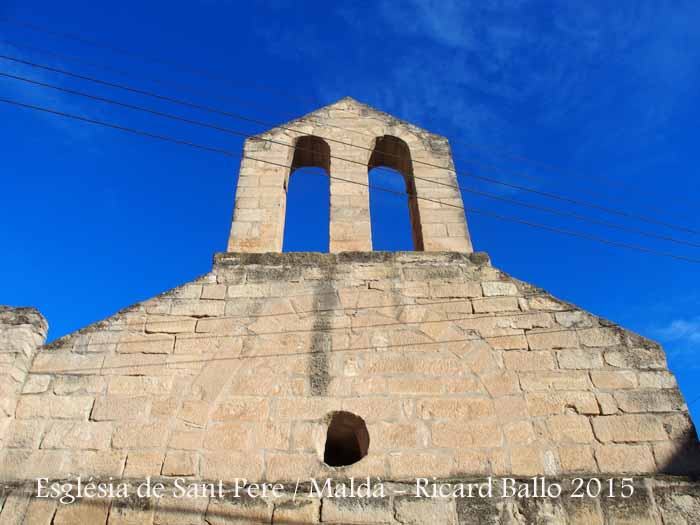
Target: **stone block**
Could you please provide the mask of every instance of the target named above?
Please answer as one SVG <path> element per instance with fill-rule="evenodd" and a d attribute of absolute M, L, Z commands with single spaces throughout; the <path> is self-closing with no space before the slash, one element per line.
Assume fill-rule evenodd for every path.
<path fill-rule="evenodd" d="M 505 281 L 485 281 L 481 283 L 484 296 L 513 296 L 518 295 L 518 289 L 514 283 Z"/>
<path fill-rule="evenodd" d="M 96 394 L 103 393 L 106 387 L 106 381 L 104 377 L 100 376 L 80 375 L 76 376 L 66 375 L 54 376 L 53 388 L 54 394 L 61 396 L 66 395 L 75 395 Z"/>
<path fill-rule="evenodd" d="M 39 448 L 39 444 L 43 436 L 44 430 L 47 423 L 41 420 L 14 420 L 8 419 L 9 426 L 5 432 L 4 448 L 13 448 L 34 449 Z"/>
<path fill-rule="evenodd" d="M 194 430 L 177 430 L 173 431 L 168 444 L 169 448 L 173 449 L 192 450 L 198 450 L 202 448 L 205 431 L 200 429 Z"/>
<path fill-rule="evenodd" d="M 145 421 L 149 416 L 151 399 L 147 396 L 125 396 L 109 395 L 107 396 L 101 396 L 96 398 L 91 414 L 92 421 L 109 421 L 113 420 L 124 421 Z"/>
<path fill-rule="evenodd" d="M 519 306 L 517 298 L 513 297 L 490 297 L 477 300 L 478 299 L 473 299 L 473 308 L 475 313 L 507 312 L 512 311 L 519 311 Z"/>
<path fill-rule="evenodd" d="M 247 426 L 239 423 L 226 423 L 222 424 L 211 425 L 207 428 L 203 445 L 204 449 L 209 450 L 242 450 L 248 448 L 249 436 L 249 430 Z"/>
<path fill-rule="evenodd" d="M 194 453 L 169 451 L 166 455 L 162 467 L 161 475 L 168 476 L 194 476 L 198 474 L 198 458 Z"/>
<path fill-rule="evenodd" d="M 526 399 L 521 395 L 515 395 L 513 396 L 501 396 L 494 399 L 494 403 L 497 417 L 502 421 L 510 421 L 516 419 L 528 418 L 528 409 Z"/>
<path fill-rule="evenodd" d="M 251 448 L 256 449 L 279 450 L 289 450 L 291 436 L 290 423 L 279 423 L 268 421 L 250 424 L 249 428 Z"/>
<path fill-rule="evenodd" d="M 407 451 L 403 452 L 391 453 L 388 458 L 390 471 L 393 480 L 399 480 L 406 479 L 415 481 L 415 477 L 424 475 L 429 472 L 431 476 L 439 477 L 446 477 L 451 476 L 454 468 L 454 458 L 452 453 L 438 452 L 424 452 Z"/>
<path fill-rule="evenodd" d="M 652 390 L 633 390 L 618 392 L 614 394 L 615 399 L 619 407 L 623 412 L 634 413 L 657 412 L 667 412 L 680 411 L 685 409 L 685 403 L 680 393 L 677 389 L 670 389 L 662 390 L 654 389 Z"/>
<path fill-rule="evenodd" d="M 329 498 L 323 500 L 323 505 L 321 509 L 321 521 L 325 523 L 362 524 L 362 525 L 377 524 L 395 523 L 394 516 L 394 511 L 389 498 Z"/>
<path fill-rule="evenodd" d="M 547 425 L 549 432 L 550 438 L 557 443 L 579 443 L 584 444 L 594 442 L 594 437 L 588 417 L 579 415 L 555 415 L 547 418 Z"/>
<path fill-rule="evenodd" d="M 429 499 L 406 497 L 399 497 L 394 500 L 394 513 L 397 521 L 402 524 L 409 525 L 424 525 L 438 523 L 446 525 L 458 525 L 455 502 L 452 498 L 439 498 Z"/>
<path fill-rule="evenodd" d="M 645 445 L 632 445 L 620 444 L 618 445 L 603 445 L 595 448 L 595 456 L 601 472 L 618 474 L 627 473 L 637 474 L 650 473 L 654 472 L 656 468 L 653 456 L 649 447 Z"/>
<path fill-rule="evenodd" d="M 167 433 L 164 424 L 160 423 L 152 423 L 148 424 L 138 423 L 120 423 L 115 426 L 112 443 L 113 447 L 118 449 L 123 448 L 146 448 L 161 447 L 165 446 L 167 438 Z"/>
<path fill-rule="evenodd" d="M 76 375 L 83 374 L 94 374 L 99 372 L 105 359 L 104 355 L 98 354 L 78 354 L 64 351 L 46 352 L 38 353 L 32 364 L 32 373 L 47 374 L 59 373 Z"/>
<path fill-rule="evenodd" d="M 541 475 L 545 472 L 544 463 L 544 450 L 539 446 L 533 445 L 525 446 L 511 447 L 511 474 L 517 476 L 530 476 Z"/>
<path fill-rule="evenodd" d="M 464 283 L 438 284 L 430 283 L 430 288 L 432 297 L 441 299 L 444 298 L 466 298 L 481 297 L 482 291 L 478 282 L 469 281 Z"/>
<path fill-rule="evenodd" d="M 637 377 L 635 373 L 631 371 L 591 371 L 591 379 L 595 387 L 602 390 L 616 390 L 634 388 L 637 386 Z"/>
<path fill-rule="evenodd" d="M 533 330 L 527 333 L 527 338 L 529 345 L 532 350 L 542 350 L 561 349 L 578 348 L 578 342 L 575 331 L 544 331 L 538 332 Z"/>
<path fill-rule="evenodd" d="M 30 374 L 27 378 L 22 387 L 22 394 L 34 394 L 46 392 L 49 388 L 51 380 L 51 375 L 46 375 Z"/>
<path fill-rule="evenodd" d="M 221 300 L 225 299 L 227 289 L 226 285 L 222 284 L 206 284 L 203 285 L 201 297 L 203 299 L 217 299 Z"/>
<path fill-rule="evenodd" d="M 603 366 L 603 357 L 601 352 L 582 349 L 566 349 L 557 352 L 557 357 L 559 368 L 566 369 L 580 369 L 584 370 L 602 368 Z"/>
<path fill-rule="evenodd" d="M 319 523 L 321 503 L 319 499 L 305 498 L 296 498 L 279 501 L 277 499 L 274 504 L 274 523 L 287 524 L 297 523 L 312 524 Z"/>
<path fill-rule="evenodd" d="M 342 409 L 353 413 L 363 418 L 366 422 L 383 421 L 390 421 L 399 419 L 402 414 L 401 403 L 399 399 L 394 399 L 367 397 L 357 397 L 353 398 L 344 399 L 341 404 Z"/>
<path fill-rule="evenodd" d="M 316 454 L 288 453 L 272 453 L 266 455 L 266 463 L 265 478 L 272 481 L 285 482 L 295 481 L 299 479 L 307 480 L 315 477 L 320 473 L 322 465 Z"/>
<path fill-rule="evenodd" d="M 503 430 L 505 438 L 508 444 L 512 446 L 517 445 L 521 446 L 533 442 L 535 439 L 535 435 L 531 421 L 516 421 L 505 424 Z"/>
<path fill-rule="evenodd" d="M 17 404 L 16 415 L 17 419 L 45 418 L 62 419 L 87 419 L 92 407 L 94 401 L 94 397 L 80 396 L 30 395 L 32 396 L 22 396 Z"/>
<path fill-rule="evenodd" d="M 109 448 L 112 432 L 112 427 L 110 423 L 83 422 L 67 421 L 57 421 L 50 425 L 41 443 L 41 448 L 48 449 L 80 449 L 103 450 Z"/>
<path fill-rule="evenodd" d="M 487 475 L 492 472 L 491 465 L 492 454 L 490 451 L 475 449 L 472 450 L 464 449 L 455 452 L 455 462 L 454 471 L 456 476 L 476 476 Z"/>
<path fill-rule="evenodd" d="M 561 301 L 557 300 L 550 296 L 546 295 L 539 295 L 537 296 L 533 296 L 528 298 L 527 302 L 529 309 L 536 310 L 540 310 L 557 311 L 566 310 L 570 307 Z"/>
<path fill-rule="evenodd" d="M 571 412 L 584 415 L 599 414 L 600 410 L 595 394 L 585 392 L 551 392 L 539 393 L 526 393 L 526 399 L 530 415 L 535 417 L 539 416 L 563 414 Z"/>
<path fill-rule="evenodd" d="M 101 370 L 102 375 L 142 375 L 147 372 L 150 375 L 162 375 L 165 368 L 164 366 L 167 362 L 167 354 L 145 354 L 135 353 L 133 354 L 117 354 L 105 356 L 104 365 Z"/>
<path fill-rule="evenodd" d="M 34 525 L 51 525 L 56 512 L 57 502 L 54 500 L 48 499 L 32 498 L 28 504 L 26 512 L 23 518 L 23 523 Z"/>
<path fill-rule="evenodd" d="M 124 476 L 128 478 L 144 478 L 148 476 L 156 476 L 160 474 L 164 460 L 164 453 L 161 451 L 130 451 L 127 456 L 126 463 L 124 470 Z"/>
<path fill-rule="evenodd" d="M 217 421 L 261 421 L 268 418 L 269 410 L 269 402 L 268 398 L 243 397 L 223 399 L 212 415 L 212 420 Z"/>
<path fill-rule="evenodd" d="M 583 391 L 591 389 L 588 372 L 576 370 L 551 370 L 553 371 L 531 372 L 522 372 L 519 374 L 521 387 L 525 392 L 531 392 L 551 390 L 563 391 L 572 390 Z"/>
<path fill-rule="evenodd" d="M 167 334 L 150 334 L 146 335 L 129 335 L 123 338 L 121 342 L 117 345 L 117 352 L 127 354 L 168 354 L 173 351 L 174 343 L 174 336 Z M 159 328 L 165 329 L 169 326 L 161 322 Z"/>
<path fill-rule="evenodd" d="M 657 372 L 639 372 L 639 386 L 642 388 L 653 388 L 666 389 L 677 388 L 677 383 L 675 378 L 672 373 L 665 371 L 661 371 Z"/>
<path fill-rule="evenodd" d="M 561 467 L 563 473 L 593 473 L 597 472 L 597 465 L 593 455 L 593 449 L 588 445 L 569 445 L 558 448 L 558 454 Z"/>
<path fill-rule="evenodd" d="M 582 311 L 562 311 L 555 313 L 555 320 L 561 325 L 567 328 L 580 328 L 593 326 L 594 322 L 593 316 Z"/>
<path fill-rule="evenodd" d="M 483 374 L 480 377 L 482 383 L 491 396 L 506 395 L 517 393 L 521 391 L 520 386 L 516 372 L 497 370 L 499 371 L 490 372 Z"/>
<path fill-rule="evenodd" d="M 526 337 L 523 335 L 497 335 L 490 337 L 486 337 L 486 341 L 495 349 L 510 350 L 528 350 L 528 343 Z"/>
<path fill-rule="evenodd" d="M 636 415 L 602 416 L 593 418 L 592 421 L 594 431 L 597 439 L 602 442 L 628 442 L 651 441 L 662 440 L 666 439 L 666 433 L 660 419 L 652 415 L 642 414 Z"/>
<path fill-rule="evenodd" d="M 150 315 L 146 317 L 145 330 L 146 334 L 170 334 L 194 332 L 197 321 L 197 319 L 192 317 L 168 315 Z"/>
<path fill-rule="evenodd" d="M 511 351 L 505 353 L 503 357 L 504 362 L 507 369 L 519 371 L 550 370 L 555 369 L 555 362 L 553 353 L 546 351 Z"/>
<path fill-rule="evenodd" d="M 210 502 L 205 515 L 207 525 L 247 525 L 267 523 L 272 523 L 272 519 L 273 507 L 270 502 L 264 500 L 247 498 L 239 500 L 220 499 L 214 498 Z"/>
<path fill-rule="evenodd" d="M 496 420 L 485 420 L 470 422 L 468 425 L 461 421 L 453 421 L 433 423 L 432 428 L 432 443 L 434 447 L 443 448 L 462 449 L 468 447 L 496 447 L 501 446 L 503 440 L 501 426 Z"/>
<path fill-rule="evenodd" d="M 598 402 L 600 409 L 600 415 L 609 415 L 616 414 L 619 412 L 617 404 L 612 394 L 604 393 L 599 393 L 595 396 Z"/>
<path fill-rule="evenodd" d="M 67 464 L 65 468 L 66 473 L 71 476 L 81 476 L 85 477 L 94 476 L 102 478 L 112 477 L 117 478 L 121 476 L 123 471 L 126 458 L 126 453 L 122 451 L 108 450 L 101 450 L 97 451 L 89 450 L 78 450 L 67 455 L 65 451 L 46 451 L 49 452 L 55 452 L 66 456 Z M 43 466 L 43 475 L 45 475 L 49 467 Z"/>
<path fill-rule="evenodd" d="M 578 330 L 578 335 L 582 346 L 587 347 L 605 347 L 620 345 L 621 339 L 619 333 L 615 330 L 611 328 L 588 328 Z"/>
<path fill-rule="evenodd" d="M 52 524 L 53 525 L 99 524 L 103 524 L 107 522 L 110 501 L 107 499 L 95 499 L 90 500 L 89 502 L 85 501 L 70 505 L 58 505 Z"/>
<path fill-rule="evenodd" d="M 108 388 L 108 393 L 113 396 L 129 396 L 132 398 L 145 395 L 162 395 L 169 394 L 173 387 L 173 378 L 164 376 L 114 376 L 109 379 Z"/>
<path fill-rule="evenodd" d="M 694 425 L 688 412 L 662 415 L 661 420 L 666 431 L 670 439 L 684 439 L 692 443 L 696 443 Z"/>
<path fill-rule="evenodd" d="M 417 405 L 417 413 L 419 418 L 425 419 L 473 420 L 480 418 L 485 418 L 495 415 L 494 401 L 488 398 L 474 397 L 467 397 L 465 398 L 439 398 L 427 399 L 419 401 Z"/>
<path fill-rule="evenodd" d="M 616 368 L 627 368 L 644 370 L 665 369 L 667 368 L 666 358 L 663 352 L 660 348 L 625 348 L 617 350 L 609 350 L 604 353 L 604 358 L 607 364 Z"/>
<path fill-rule="evenodd" d="M 213 479 L 231 482 L 237 478 L 244 478 L 253 481 L 262 479 L 264 468 L 262 453 L 251 451 L 240 452 L 236 451 L 217 452 L 207 452 L 202 459 L 202 470 L 201 474 L 204 479 Z"/>
<path fill-rule="evenodd" d="M 418 445 L 418 434 L 417 427 L 413 424 L 379 422 L 368 426 L 368 430 L 371 441 L 371 447 L 373 451 L 398 449 L 407 448 L 416 448 Z"/>

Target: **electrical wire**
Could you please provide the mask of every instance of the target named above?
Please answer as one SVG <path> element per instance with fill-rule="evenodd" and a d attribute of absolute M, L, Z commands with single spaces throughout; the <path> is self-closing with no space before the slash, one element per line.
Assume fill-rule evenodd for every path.
<path fill-rule="evenodd" d="M 604 244 L 657 255 L 693 263 L 699 263 L 700 259 L 664 252 L 631 244 L 614 241 L 579 232 L 554 227 L 473 208 L 469 208 L 391 189 L 326 174 L 317 174 L 333 180 L 358 185 L 384 192 L 434 203 L 505 221 L 524 225 L 571 236 L 595 241 Z M 189 141 L 166 136 L 68 113 L 44 107 L 24 103 L 0 97 L 0 102 L 8 104 L 98 125 L 167 142 L 188 146 L 205 151 L 213 152 L 236 158 L 247 159 L 288 169 L 292 169 L 290 165 L 268 161 L 243 154 L 239 154 L 225 149 L 208 146 Z"/>
<path fill-rule="evenodd" d="M 700 243 L 696 243 L 605 221 L 575 213 L 525 202 L 515 199 L 504 197 L 488 192 L 480 191 L 431 179 L 410 174 L 403 175 L 414 180 L 420 180 L 469 193 L 483 197 L 557 215 L 634 233 L 644 236 L 693 247 L 700 247 Z M 123 102 L 60 86 L 17 75 L 0 72 L 0 77 L 3 77 L 62 92 L 113 105 L 143 112 L 157 116 L 194 125 L 245 138 L 250 138 L 256 136 L 242 131 L 216 125 L 164 112 L 154 110 L 150 108 Z M 297 151 L 314 152 L 313 150 L 285 142 L 267 138 L 259 137 L 263 141 L 283 146 Z M 331 155 L 328 158 L 365 166 L 364 162 L 337 156 Z M 390 169 L 379 167 L 372 169 L 384 172 L 393 173 Z M 299 136 L 313 136 L 304 134 Z"/>
<path fill-rule="evenodd" d="M 149 91 L 80 74 L 63 69 L 37 63 L 2 54 L 0 54 L 0 59 L 2 59 L 61 74 L 75 78 L 119 89 L 173 103 L 259 125 L 270 126 L 302 135 L 306 134 L 295 129 L 250 117 L 181 99 L 159 94 Z M 465 176 L 523 191 L 585 207 L 588 207 L 642 221 L 694 234 L 700 234 L 700 231 L 664 221 L 603 206 L 578 199 L 574 199 L 553 193 L 540 190 L 499 180 L 492 177 L 481 176 L 466 172 L 458 173 L 455 169 L 423 161 L 413 160 L 413 164 L 420 164 L 452 172 L 459 176 Z M 362 149 L 370 152 L 374 149 L 328 137 L 318 136 L 325 140 L 346 146 Z M 387 151 L 387 155 L 399 158 L 399 156 Z M 474 192 L 478 190 L 467 190 Z M 486 195 L 486 191 L 481 193 Z M 492 198 L 497 198 L 491 194 Z M 532 207 L 536 205 L 528 205 Z"/>
<path fill-rule="evenodd" d="M 385 345 L 373 345 L 361 347 L 348 347 L 332 349 L 328 351 L 322 350 L 314 350 L 302 352 L 279 353 L 273 354 L 239 355 L 226 357 L 191 360 L 179 360 L 171 362 L 153 363 L 143 363 L 111 366 L 95 368 L 81 368 L 58 370 L 29 371 L 30 374 L 45 374 L 49 373 L 60 374 L 70 374 L 78 372 L 95 371 L 154 366 L 166 366 L 171 365 L 178 366 L 184 364 L 205 363 L 219 361 L 289 357 L 322 353 L 350 352 L 359 351 L 375 351 L 388 348 L 397 348 L 443 344 L 461 343 L 473 341 L 484 341 L 517 335 L 527 336 L 524 334 L 504 334 L 502 335 L 467 337 L 454 339 L 434 341 L 426 341 Z M 196 336 L 187 335 L 186 340 L 229 338 L 241 337 L 234 334 L 219 334 Z M 551 333 L 572 332 L 571 327 L 553 330 L 540 330 L 532 333 L 534 335 Z M 97 343 L 90 343 L 95 346 L 104 345 L 112 345 L 116 343 Z M 151 354 L 156 355 L 168 356 L 177 354 Z M 173 339 L 162 339 L 166 341 L 173 341 Z M 148 341 L 156 342 L 154 338 Z M 118 354 L 122 355 L 134 355 L 132 354 Z M 576 311 L 574 310 L 562 310 L 566 311 Z M 404 323 L 395 323 L 399 325 Z"/>

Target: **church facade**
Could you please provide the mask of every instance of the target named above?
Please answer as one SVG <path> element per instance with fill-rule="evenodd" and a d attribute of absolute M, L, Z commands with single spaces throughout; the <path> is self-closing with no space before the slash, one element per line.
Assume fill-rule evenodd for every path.
<path fill-rule="evenodd" d="M 700 518 L 700 491 L 692 480 L 698 469 L 696 433 L 661 346 L 493 267 L 485 252 L 474 252 L 447 140 L 347 98 L 245 141 L 228 250 L 215 255 L 211 272 L 44 346 L 48 324 L 36 310 L 5 307 L 0 310 L 0 481 L 0 523 L 157 523 L 636 523 L 697 523 Z M 321 167 L 330 178 L 330 253 L 282 253 L 287 186 L 295 168 Z M 161 498 L 82 498 L 71 504 L 36 497 L 36 478 L 73 481 L 78 477 L 122 481 L 133 487 L 148 479 L 191 486 L 281 484 L 281 494 L 179 498 L 171 491 Z M 372 252 L 367 170 L 382 166 L 401 172 L 406 183 L 415 252 Z M 489 486 L 494 492 L 486 497 L 459 496 L 457 488 Z M 415 497 L 417 479 L 425 479 L 425 493 L 437 490 L 442 497 Z M 561 486 L 561 495 L 533 497 L 545 484 Z M 520 498 L 503 479 L 531 492 Z M 370 495 L 349 494 L 362 483 Z"/>

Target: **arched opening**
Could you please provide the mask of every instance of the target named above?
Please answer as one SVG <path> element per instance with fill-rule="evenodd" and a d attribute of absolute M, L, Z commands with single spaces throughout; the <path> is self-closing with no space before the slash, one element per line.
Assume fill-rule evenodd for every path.
<path fill-rule="evenodd" d="M 286 212 L 283 243 L 283 252 L 306 251 L 329 252 L 330 198 L 330 187 L 328 175 L 330 175 L 330 146 L 322 139 L 315 136 L 303 136 L 296 139 L 290 174 L 285 184 L 286 198 Z"/>
<path fill-rule="evenodd" d="M 407 194 L 402 196 L 370 188 L 370 212 L 372 227 L 372 239 L 373 249 L 391 251 L 410 250 L 423 251 L 423 243 L 420 219 L 411 156 L 408 145 L 402 140 L 396 137 L 386 135 L 377 138 L 368 165 L 370 184 Z"/>
<path fill-rule="evenodd" d="M 364 420 L 360 417 L 349 412 L 340 411 L 331 413 L 330 423 L 328 427 L 324 453 L 324 461 L 327 465 L 335 467 L 352 465 L 367 455 L 369 447 L 369 434 Z"/>

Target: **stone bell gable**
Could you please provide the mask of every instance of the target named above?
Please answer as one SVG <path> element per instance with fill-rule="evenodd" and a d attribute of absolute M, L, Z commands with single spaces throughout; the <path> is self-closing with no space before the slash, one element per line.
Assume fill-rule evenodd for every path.
<path fill-rule="evenodd" d="M 286 208 L 286 192 L 295 168 L 321 167 L 330 177 L 330 252 L 372 250 L 369 203 L 368 170 L 377 167 L 393 168 L 404 176 L 407 193 L 418 197 L 409 199 L 409 209 L 415 250 L 423 251 L 448 251 L 471 252 L 472 247 L 457 183 L 450 147 L 446 138 L 428 132 L 348 97 L 245 141 L 240 170 L 232 225 L 228 246 L 229 252 L 281 252 Z"/>
<path fill-rule="evenodd" d="M 331 253 L 281 253 L 285 193 L 292 168 L 274 169 L 246 158 L 242 163 L 228 253 L 216 253 L 211 272 L 42 347 L 47 324 L 34 310 L 0 310 L 2 408 L 0 426 L 0 520 L 23 523 L 301 523 L 573 523 L 694 523 L 700 515 L 700 493 L 688 477 L 698 473 L 697 438 L 686 405 L 659 345 L 516 278 L 493 266 L 486 252 L 472 252 L 463 211 L 423 205 L 438 200 L 461 203 L 461 197 L 437 185 L 439 195 L 412 204 L 415 252 L 372 252 L 366 187 L 331 183 Z M 312 479 L 381 479 L 408 490 L 417 477 L 465 481 L 495 477 L 545 476 L 569 488 L 576 477 L 633 478 L 634 498 L 534 499 L 503 498 L 418 500 L 398 495 L 370 500 L 300 497 L 247 500 L 216 499 L 112 502 L 108 500 L 68 506 L 29 497 L 25 484 L 40 475 L 63 480 L 91 476 L 139 482 L 147 477 L 193 482 L 246 480 L 291 483 Z M 287 135 L 291 126 L 320 138 L 340 134 L 346 142 L 369 144 L 362 153 L 339 149 L 338 157 L 355 154 L 364 159 L 358 168 L 333 159 L 335 143 L 302 142 L 303 150 L 283 150 L 258 139 L 247 140 L 245 154 L 279 156 L 275 161 L 287 166 L 318 165 L 342 178 L 366 181 L 368 165 L 393 163 L 401 173 L 423 173 L 417 159 L 453 166 L 446 141 L 347 98 L 260 137 Z M 382 150 L 386 136 L 399 137 L 410 150 L 410 165 L 394 140 L 391 152 Z M 454 172 L 430 169 L 426 176 L 454 177 Z M 415 181 L 418 197 L 432 191 Z"/>

